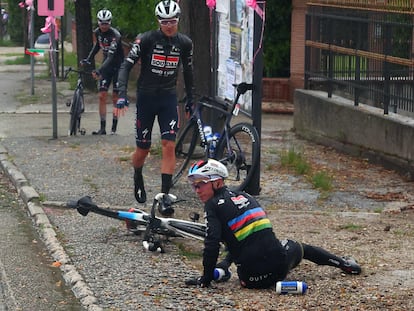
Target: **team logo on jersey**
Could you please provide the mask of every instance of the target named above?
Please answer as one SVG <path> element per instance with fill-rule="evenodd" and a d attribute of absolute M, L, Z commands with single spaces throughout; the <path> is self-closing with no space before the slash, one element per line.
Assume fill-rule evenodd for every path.
<path fill-rule="evenodd" d="M 240 195 L 236 197 L 231 197 L 231 199 L 235 205 L 241 208 L 245 207 L 249 205 L 249 201 L 248 200 L 245 196 L 241 195 Z"/>
<path fill-rule="evenodd" d="M 110 45 L 110 43 L 108 39 L 109 38 L 99 38 L 100 43 L 100 47 L 104 50 L 107 50 Z"/>
<path fill-rule="evenodd" d="M 177 68 L 179 61 L 179 57 L 175 56 L 167 56 L 158 54 L 154 54 L 152 55 L 151 64 L 152 66 L 170 69 L 174 69 Z"/>

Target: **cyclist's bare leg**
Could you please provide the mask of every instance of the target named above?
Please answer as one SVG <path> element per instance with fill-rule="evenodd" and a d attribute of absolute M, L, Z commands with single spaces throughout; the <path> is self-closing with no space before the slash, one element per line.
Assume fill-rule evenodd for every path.
<path fill-rule="evenodd" d="M 91 134 L 96 135 L 106 135 L 106 116 L 107 108 L 106 110 L 107 93 L 108 95 L 107 91 L 102 91 L 102 89 L 99 93 L 99 107 L 100 125 L 100 129 L 97 131 L 95 131 Z"/>
<path fill-rule="evenodd" d="M 136 147 L 136 149 L 132 156 L 132 162 L 134 169 L 134 193 L 136 200 L 140 203 L 145 203 L 146 201 L 146 192 L 144 186 L 144 182 L 142 172 L 145 160 L 149 152 L 149 149 L 143 149 L 139 147 Z"/>
<path fill-rule="evenodd" d="M 174 171 L 175 167 L 176 160 L 175 153 L 175 142 L 170 140 L 162 139 L 162 150 L 161 173 L 161 181 L 162 179 L 161 192 L 164 193 L 168 193 L 171 187 L 172 181 L 172 175 Z"/>

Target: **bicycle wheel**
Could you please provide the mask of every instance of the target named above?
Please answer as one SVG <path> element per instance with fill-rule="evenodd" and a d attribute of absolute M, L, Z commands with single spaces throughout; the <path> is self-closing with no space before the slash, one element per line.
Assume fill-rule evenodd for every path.
<path fill-rule="evenodd" d="M 176 168 L 172 180 L 172 185 L 175 185 L 185 171 L 191 159 L 200 155 L 197 155 L 198 151 L 195 153 L 196 146 L 200 145 L 200 141 L 199 137 L 196 123 L 194 121 L 190 120 L 185 127 L 181 133 L 176 143 L 175 149 L 176 161 Z M 201 157 L 204 156 L 204 150 L 201 155 Z"/>
<path fill-rule="evenodd" d="M 256 129 L 251 124 L 245 123 L 241 123 L 233 126 L 230 130 L 228 143 L 224 137 L 219 143 L 215 157 L 227 167 L 229 175 L 226 181 L 227 186 L 234 190 L 244 190 L 250 181 L 253 175 L 255 169 L 258 165 L 259 157 L 259 136 Z"/>
<path fill-rule="evenodd" d="M 80 126 L 80 112 L 83 98 L 82 97 L 79 90 L 76 90 L 71 104 L 70 114 L 69 135 L 69 136 L 76 135 L 78 130 Z"/>

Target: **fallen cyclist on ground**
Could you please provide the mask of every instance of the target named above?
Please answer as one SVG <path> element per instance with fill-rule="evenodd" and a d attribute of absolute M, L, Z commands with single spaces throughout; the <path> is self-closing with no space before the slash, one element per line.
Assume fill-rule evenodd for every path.
<path fill-rule="evenodd" d="M 326 265 L 338 268 L 348 274 L 361 274 L 361 268 L 352 257 L 339 257 L 321 248 L 292 240 L 279 240 L 273 231 L 272 226 L 265 212 L 258 202 L 247 193 L 240 191 L 232 191 L 225 186 L 224 180 L 228 175 L 227 168 L 218 161 L 211 159 L 207 161 L 199 161 L 193 164 L 189 170 L 188 179 L 199 198 L 203 202 L 207 227 L 203 253 L 203 275 L 199 277 L 194 277 L 184 281 L 188 285 L 194 285 L 202 287 L 208 287 L 214 278 L 214 268 L 222 268 L 226 273 L 222 281 L 230 279 L 230 273 L 229 268 L 232 263 L 236 264 L 238 277 L 242 287 L 251 288 L 268 288 L 285 279 L 289 271 L 297 266 L 303 258 L 309 260 L 319 265 Z M 218 263 L 219 251 L 221 241 L 226 245 L 228 254 L 224 260 Z"/>

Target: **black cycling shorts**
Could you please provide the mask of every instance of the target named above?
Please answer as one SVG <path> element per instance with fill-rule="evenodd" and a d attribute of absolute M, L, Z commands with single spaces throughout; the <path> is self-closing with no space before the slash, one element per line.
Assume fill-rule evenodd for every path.
<path fill-rule="evenodd" d="M 174 92 L 158 92 L 158 93 L 138 91 L 136 107 L 136 145 L 142 149 L 149 149 L 151 145 L 152 133 L 155 117 L 157 116 L 161 137 L 161 139 L 166 140 L 175 141 L 178 128 L 178 120 L 177 97 Z"/>
<path fill-rule="evenodd" d="M 108 68 L 102 72 L 101 73 L 101 78 L 98 83 L 98 89 L 100 92 L 104 91 L 104 92 L 108 91 L 110 84 L 113 83 L 113 91 L 114 93 L 118 93 L 118 75 L 119 67 L 117 67 L 113 66 L 113 67 Z"/>
<path fill-rule="evenodd" d="M 288 268 L 289 271 L 297 266 L 301 261 L 303 259 L 304 253 L 303 247 L 301 243 L 293 240 L 292 240 L 285 239 L 281 241 L 282 246 L 285 248 L 287 256 L 287 260 Z"/>
<path fill-rule="evenodd" d="M 272 254 L 272 251 L 264 257 L 259 259 L 258 262 L 252 263 L 248 265 L 240 265 L 237 270 L 241 285 L 247 288 L 268 288 L 274 286 L 276 282 L 284 279 L 289 271 L 298 265 L 301 261 L 303 257 L 303 248 L 301 243 L 291 240 L 283 240 L 279 242 L 286 251 L 284 258 L 281 258 L 282 255 L 276 251 Z"/>

